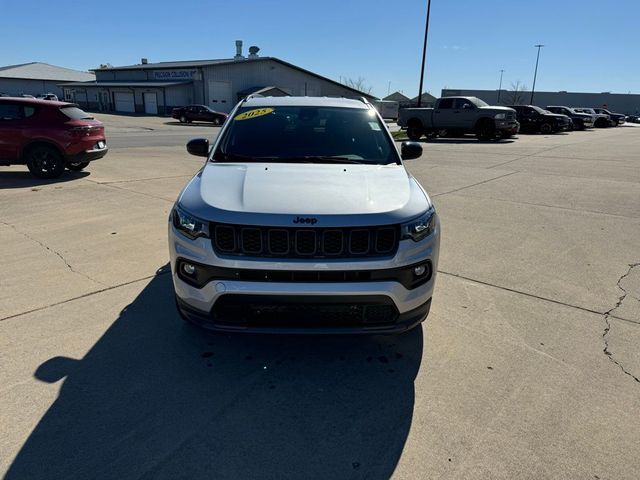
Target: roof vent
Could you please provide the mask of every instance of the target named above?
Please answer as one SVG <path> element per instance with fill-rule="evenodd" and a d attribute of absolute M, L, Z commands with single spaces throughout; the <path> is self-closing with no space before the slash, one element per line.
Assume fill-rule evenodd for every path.
<path fill-rule="evenodd" d="M 251 46 L 249 49 L 249 53 L 248 58 L 258 58 L 258 53 L 260 50 L 261 49 L 257 46 Z"/>
<path fill-rule="evenodd" d="M 141 64 L 145 65 L 148 64 L 148 59 L 146 58 L 141 58 Z"/>
<path fill-rule="evenodd" d="M 237 40 L 235 41 L 236 49 L 236 54 L 234 57 L 234 59 L 239 60 L 244 59 L 242 52 L 243 41 L 241 40 Z"/>

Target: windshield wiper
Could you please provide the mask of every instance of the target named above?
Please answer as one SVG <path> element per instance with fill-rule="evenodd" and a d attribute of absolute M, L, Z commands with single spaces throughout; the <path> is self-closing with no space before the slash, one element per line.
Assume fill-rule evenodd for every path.
<path fill-rule="evenodd" d="M 217 161 L 229 161 L 252 162 L 263 162 L 286 163 L 328 163 L 332 162 L 339 163 L 348 163 L 355 164 L 368 163 L 341 156 L 293 156 L 287 157 L 265 156 L 252 156 L 233 153 L 223 153 L 221 152 L 213 158 Z"/>
<path fill-rule="evenodd" d="M 340 156 L 301 156 L 299 157 L 292 157 L 291 160 L 301 160 L 311 162 L 325 162 L 346 163 L 357 164 L 368 163 L 346 157 Z"/>
<path fill-rule="evenodd" d="M 219 161 L 229 161 L 252 162 L 275 161 L 278 161 L 278 157 L 258 157 L 246 155 L 231 153 L 224 153 L 220 152 L 214 156 L 214 160 Z"/>

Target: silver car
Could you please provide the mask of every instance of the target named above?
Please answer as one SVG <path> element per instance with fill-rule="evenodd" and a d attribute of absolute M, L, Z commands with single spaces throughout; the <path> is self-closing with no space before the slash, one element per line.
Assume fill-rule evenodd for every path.
<path fill-rule="evenodd" d="M 235 107 L 212 146 L 204 138 L 190 141 L 187 148 L 190 153 L 207 157 L 205 164 L 183 189 L 169 216 L 169 250 L 178 311 L 184 319 L 212 330 L 276 333 L 396 333 L 405 331 L 421 323 L 429 313 L 438 263 L 440 229 L 439 220 L 428 194 L 403 165 L 402 160 L 420 157 L 423 148 L 416 142 L 403 142 L 399 152 L 389 131 L 374 107 L 365 100 L 304 97 L 249 97 Z"/>

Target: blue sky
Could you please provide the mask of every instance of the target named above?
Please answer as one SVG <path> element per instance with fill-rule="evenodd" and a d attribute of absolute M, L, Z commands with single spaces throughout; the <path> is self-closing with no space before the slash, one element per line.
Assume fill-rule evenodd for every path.
<path fill-rule="evenodd" d="M 154 61 L 223 58 L 233 56 L 235 39 L 244 39 L 245 53 L 249 45 L 261 46 L 261 55 L 274 56 L 334 79 L 364 77 L 376 96 L 386 96 L 391 81 L 391 91 L 400 90 L 412 97 L 417 95 L 426 8 L 426 0 L 314 0 L 223 0 L 197 1 L 139 0 L 95 2 L 60 0 L 55 2 L 2 0 L 0 23 L 0 65 L 41 61 L 77 69 L 90 69 L 107 62 L 116 65 L 138 63 L 142 56 Z M 536 90 L 603 91 L 640 93 L 640 65 L 637 45 L 640 41 L 640 0 L 432 0 L 425 88 L 438 96 L 442 88 L 497 89 L 500 69 L 505 69 L 503 88 L 518 80 L 531 87 L 537 43 L 546 44 L 541 53 Z"/>

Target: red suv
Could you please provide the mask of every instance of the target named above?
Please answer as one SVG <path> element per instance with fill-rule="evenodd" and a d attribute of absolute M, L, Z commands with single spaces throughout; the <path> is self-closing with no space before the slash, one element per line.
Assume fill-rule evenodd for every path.
<path fill-rule="evenodd" d="M 84 169 L 91 161 L 104 157 L 108 150 L 105 137 L 103 124 L 74 104 L 63 102 L 24 98 L 1 97 L 0 102 L 0 165 L 26 164 L 32 174 L 41 178 L 55 178 L 60 176 L 66 168 L 77 171 Z"/>

